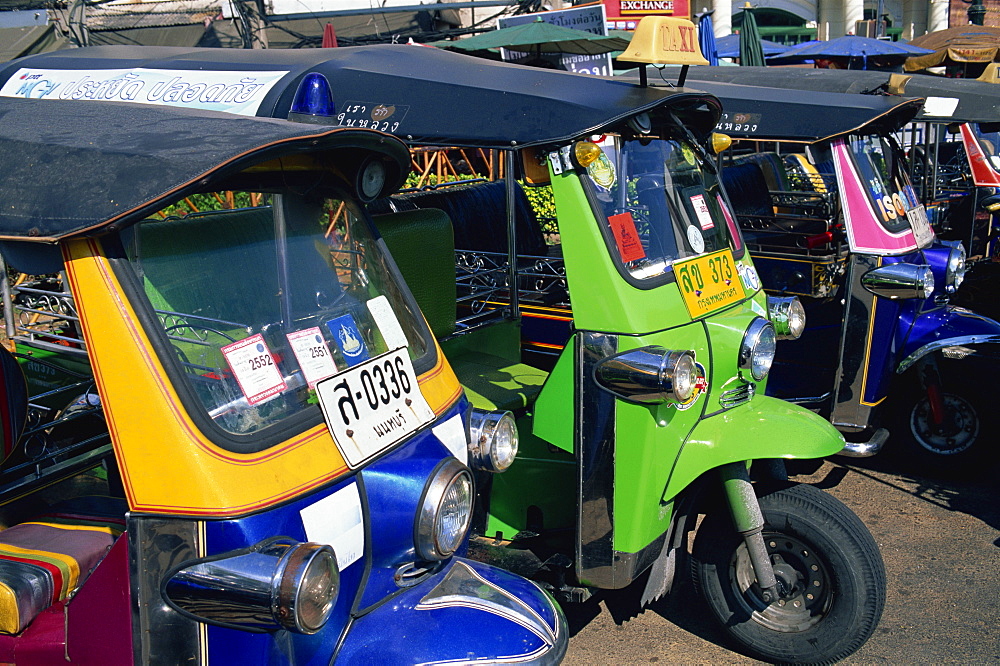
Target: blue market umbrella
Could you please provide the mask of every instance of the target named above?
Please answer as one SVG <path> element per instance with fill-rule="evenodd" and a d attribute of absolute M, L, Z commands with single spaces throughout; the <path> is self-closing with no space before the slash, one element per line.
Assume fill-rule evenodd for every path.
<path fill-rule="evenodd" d="M 857 36 L 844 36 L 828 41 L 822 41 L 797 47 L 767 61 L 772 64 L 781 64 L 806 60 L 827 59 L 846 63 L 849 68 L 868 69 L 868 58 L 877 58 L 880 62 L 900 64 L 907 58 L 916 55 L 924 55 L 932 51 L 901 42 L 894 42 Z"/>
<path fill-rule="evenodd" d="M 716 51 L 719 58 L 739 58 L 739 44 L 740 36 L 737 34 L 730 34 L 716 40 Z M 765 58 L 781 54 L 790 49 L 791 47 L 763 39 L 760 39 Z"/>
<path fill-rule="evenodd" d="M 743 9 L 743 23 L 740 33 L 740 66 L 764 66 L 765 63 L 761 39 L 752 7 L 749 2 L 746 2 Z"/>
<path fill-rule="evenodd" d="M 719 63 L 719 57 L 717 53 L 717 46 L 714 31 L 712 16 L 714 11 L 703 10 L 698 16 L 699 43 L 702 54 L 708 61 L 708 65 L 717 66 Z"/>

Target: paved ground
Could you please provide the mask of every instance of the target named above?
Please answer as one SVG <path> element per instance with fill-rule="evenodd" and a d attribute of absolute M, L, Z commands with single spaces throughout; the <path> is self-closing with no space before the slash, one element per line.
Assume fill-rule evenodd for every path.
<path fill-rule="evenodd" d="M 914 473 L 899 473 L 900 465 L 882 457 L 862 461 L 843 459 L 811 463 L 795 470 L 794 480 L 815 484 L 839 498 L 863 519 L 882 548 L 888 575 L 888 598 L 881 624 L 867 644 L 845 663 L 858 664 L 1000 664 L 1000 471 L 980 473 L 979 478 L 956 481 L 933 480 Z M 672 596 L 637 614 L 624 595 L 612 595 L 567 609 L 573 636 L 565 663 L 571 665 L 664 663 L 697 664 L 750 664 L 759 662 L 727 649 L 722 635 L 707 620 L 688 584 Z"/>

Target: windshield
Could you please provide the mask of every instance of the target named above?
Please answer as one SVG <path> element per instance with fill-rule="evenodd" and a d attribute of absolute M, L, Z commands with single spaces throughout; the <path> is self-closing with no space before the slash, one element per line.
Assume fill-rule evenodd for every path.
<path fill-rule="evenodd" d="M 597 213 L 611 253 L 627 277 L 644 281 L 671 274 L 673 263 L 678 260 L 727 248 L 737 251 L 741 249 L 740 237 L 733 218 L 723 198 L 722 190 L 715 174 L 705 169 L 695 148 L 687 141 L 644 137 L 628 138 L 618 135 L 606 135 L 598 144 L 603 152 L 587 169 L 584 180 L 598 208 Z"/>
<path fill-rule="evenodd" d="M 850 148 L 862 180 L 866 185 L 867 193 L 875 209 L 879 223 L 890 233 L 895 234 L 908 230 L 910 225 L 907 213 L 918 208 L 920 203 L 907 175 L 901 152 L 891 140 L 885 137 L 871 135 L 862 137 L 855 137 L 850 140 Z"/>
<path fill-rule="evenodd" d="M 315 383 L 387 351 L 406 347 L 415 366 L 429 354 L 429 336 L 421 316 L 397 282 L 366 221 L 351 202 L 340 199 L 290 195 L 224 192 L 198 196 L 203 211 L 204 201 L 246 205 L 183 215 L 170 208 L 130 229 L 126 244 L 127 263 L 156 314 L 157 336 L 168 343 L 177 368 L 199 407 L 224 431 L 237 435 L 255 434 L 290 417 L 307 412 L 318 418 Z"/>

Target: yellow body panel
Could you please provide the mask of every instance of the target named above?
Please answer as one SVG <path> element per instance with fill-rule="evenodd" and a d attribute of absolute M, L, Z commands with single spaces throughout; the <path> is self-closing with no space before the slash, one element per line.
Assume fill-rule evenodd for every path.
<path fill-rule="evenodd" d="M 99 246 L 92 240 L 77 240 L 64 245 L 64 259 L 130 507 L 138 512 L 224 517 L 241 515 L 280 503 L 325 484 L 350 472 L 325 425 L 316 426 L 262 452 L 247 454 L 232 453 L 212 443 L 191 421 Z M 441 413 L 459 397 L 462 388 L 439 350 L 437 366 L 418 378 L 422 392 L 435 413 Z"/>

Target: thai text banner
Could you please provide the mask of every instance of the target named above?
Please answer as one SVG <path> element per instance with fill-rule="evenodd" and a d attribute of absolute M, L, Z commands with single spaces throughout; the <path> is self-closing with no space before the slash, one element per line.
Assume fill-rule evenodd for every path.
<path fill-rule="evenodd" d="M 288 71 L 211 71 L 144 69 L 65 70 L 22 68 L 0 88 L 0 96 L 39 99 L 63 99 L 126 102 L 213 110 L 242 115 L 255 115 L 265 95 Z"/>

